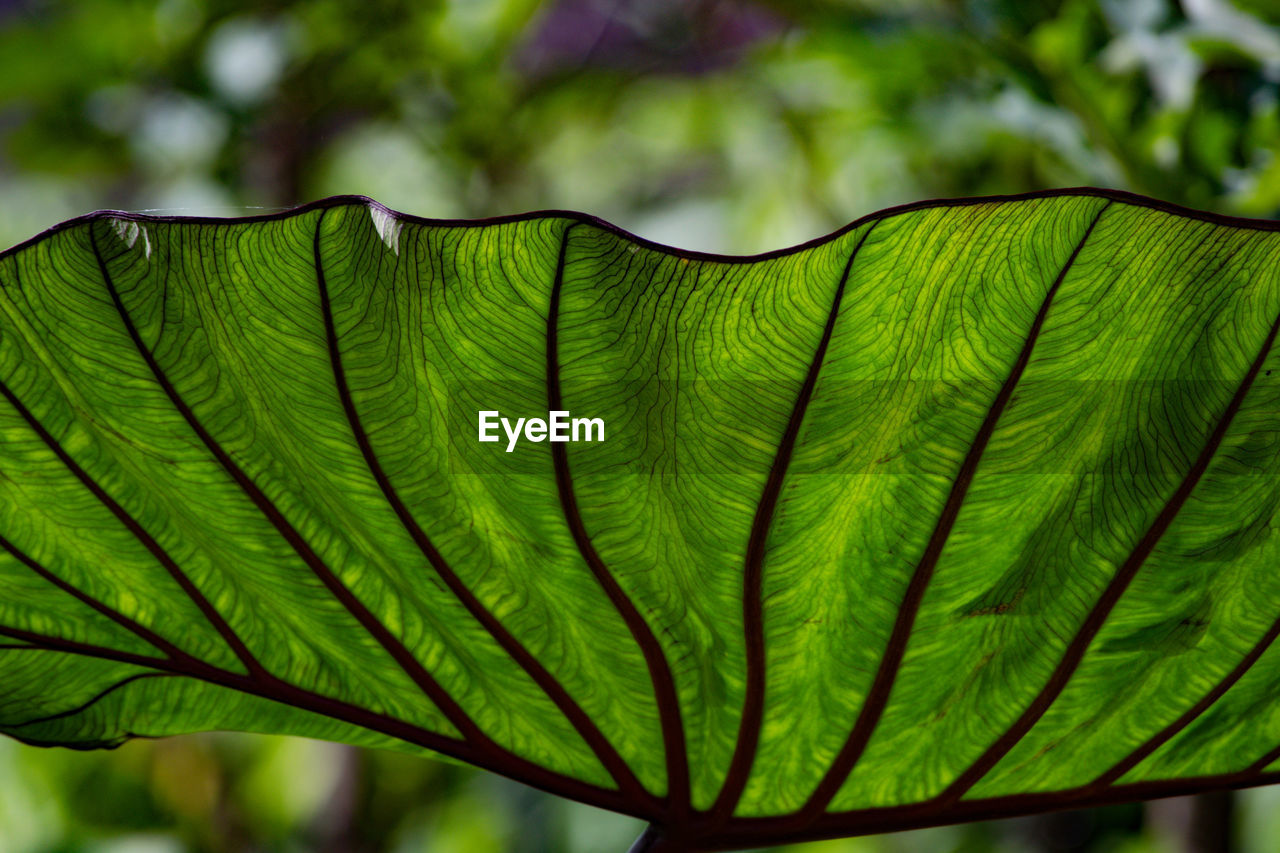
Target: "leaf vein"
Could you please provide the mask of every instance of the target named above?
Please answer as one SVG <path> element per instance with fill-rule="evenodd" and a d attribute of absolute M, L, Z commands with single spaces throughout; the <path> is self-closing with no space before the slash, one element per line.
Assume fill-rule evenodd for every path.
<path fill-rule="evenodd" d="M 321 252 L 323 213 L 317 223 L 313 251 L 327 344 L 336 389 L 352 435 L 368 469 L 405 530 L 450 591 L 505 651 L 533 680 L 556 705 L 587 743 L 624 793 L 641 800 L 649 797 L 626 763 L 587 714 L 561 684 L 493 614 L 464 583 L 439 551 L 400 497 L 378 459 L 366 432 L 352 395 L 343 364 Z"/>
<path fill-rule="evenodd" d="M 689 771 L 684 729 L 674 679 L 665 653 L 649 625 L 598 554 L 586 529 L 576 497 L 566 449 L 564 443 L 550 443 L 553 466 L 562 512 L 578 550 L 592 573 L 623 620 L 644 657 L 655 695 L 663 737 L 668 786 L 667 798 L 674 822 L 680 822 L 690 807 Z M 558 320 L 570 232 L 578 223 L 565 226 L 561 239 L 549 304 L 546 334 L 546 375 L 549 410 L 563 410 L 558 344 Z"/>
<path fill-rule="evenodd" d="M 1026 368 L 1056 293 L 1111 202 L 1107 201 L 1099 209 L 1046 292 L 1016 360 L 973 439 L 958 471 L 933 531 L 911 577 L 884 653 L 870 689 L 848 738 L 820 783 L 800 810 L 806 821 L 815 820 L 826 808 L 861 758 L 886 707 L 905 654 L 907 644 L 926 590 L 952 530 L 984 451 L 995 428 Z"/>

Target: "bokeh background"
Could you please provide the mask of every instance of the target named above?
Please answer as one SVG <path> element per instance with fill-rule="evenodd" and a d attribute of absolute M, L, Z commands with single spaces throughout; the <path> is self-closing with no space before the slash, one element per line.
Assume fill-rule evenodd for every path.
<path fill-rule="evenodd" d="M 1280 211 L 1280 9 L 1274 0 L 554 0 L 261 0 L 0 0 L 0 245 L 12 245 L 67 217 L 101 208 L 229 216 L 277 210 L 334 193 L 365 194 L 401 211 L 432 217 L 474 217 L 550 208 L 585 209 L 653 240 L 691 249 L 743 253 L 779 248 L 821 235 L 877 208 L 925 198 L 1014 192 L 1086 184 L 1117 187 L 1204 209 L 1266 218 Z M 0 853 L 149 853 L 269 851 L 498 853 L 624 851 L 640 829 L 635 821 L 552 798 L 460 766 L 303 740 L 218 734 L 129 744 L 109 754 L 41 750 L 0 739 Z M 1091 851 L 1110 853 L 1272 853 L 1280 848 L 1279 788 L 810 845 L 802 850 L 857 853 Z"/>

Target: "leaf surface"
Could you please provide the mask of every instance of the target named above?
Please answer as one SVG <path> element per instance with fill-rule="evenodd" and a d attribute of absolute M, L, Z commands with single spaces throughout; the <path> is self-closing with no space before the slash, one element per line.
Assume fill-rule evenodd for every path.
<path fill-rule="evenodd" d="M 435 753 L 654 822 L 671 842 L 714 848 L 888 829 L 1272 780 L 1280 748 L 1276 713 L 1280 411 L 1280 241 L 1270 224 L 1213 217 L 1114 192 L 1085 190 L 914 205 L 881 212 L 806 246 L 745 259 L 666 250 L 581 214 L 534 214 L 479 223 L 416 220 L 355 197 L 328 200 L 284 215 L 219 221 L 99 213 L 62 225 L 0 257 L 0 731 L 32 743 L 92 748 L 139 737 L 218 729 L 284 733 Z M 604 421 L 603 442 L 478 442 L 477 413 L 542 419 L 555 409 Z"/>

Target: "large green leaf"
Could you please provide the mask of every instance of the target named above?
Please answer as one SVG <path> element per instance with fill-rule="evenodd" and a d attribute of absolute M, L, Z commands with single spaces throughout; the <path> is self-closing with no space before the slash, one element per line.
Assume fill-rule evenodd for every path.
<path fill-rule="evenodd" d="M 1269 224 L 1209 217 L 1117 193 L 1083 190 L 1016 198 L 924 203 L 879 213 L 811 245 L 751 258 L 713 257 L 655 247 L 581 214 L 538 214 L 478 223 L 415 220 L 357 198 L 332 199 L 284 215 L 220 221 L 98 213 L 56 228 L 0 258 L 0 730 L 30 743 L 109 747 L 127 738 L 214 729 L 278 732 L 442 754 L 654 823 L 664 845 L 722 847 L 879 830 L 1274 780 L 1280 767 L 1280 562 L 1280 353 L 1280 239 Z M 604 442 L 479 442 L 481 410 L 528 419 L 558 409 L 605 422 Z"/>

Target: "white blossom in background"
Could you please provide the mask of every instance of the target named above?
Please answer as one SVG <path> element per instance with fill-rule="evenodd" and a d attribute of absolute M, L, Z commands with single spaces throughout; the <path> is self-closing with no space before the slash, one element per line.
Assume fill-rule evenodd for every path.
<path fill-rule="evenodd" d="M 205 71 L 217 92 L 230 102 L 245 105 L 261 101 L 272 92 L 286 69 L 291 51 L 291 29 L 286 23 L 245 18 L 234 18 L 220 25 L 210 36 L 204 58 Z"/>

